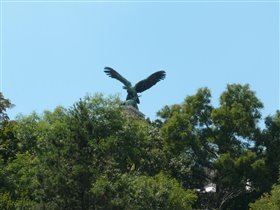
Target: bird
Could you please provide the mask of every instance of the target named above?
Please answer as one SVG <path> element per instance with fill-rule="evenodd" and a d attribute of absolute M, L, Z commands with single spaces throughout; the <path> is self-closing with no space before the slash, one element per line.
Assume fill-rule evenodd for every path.
<path fill-rule="evenodd" d="M 162 70 L 156 72 L 152 74 L 148 77 L 147 78 L 140 81 L 133 86 L 132 85 L 130 81 L 129 81 L 120 74 L 117 71 L 110 67 L 106 67 L 105 66 L 104 71 L 109 77 L 116 79 L 124 84 L 123 88 L 127 91 L 127 95 L 126 100 L 124 104 L 127 105 L 132 106 L 138 110 L 138 108 L 137 104 L 140 104 L 139 96 L 138 93 L 141 93 L 155 85 L 158 82 L 166 78 L 166 72 Z"/>

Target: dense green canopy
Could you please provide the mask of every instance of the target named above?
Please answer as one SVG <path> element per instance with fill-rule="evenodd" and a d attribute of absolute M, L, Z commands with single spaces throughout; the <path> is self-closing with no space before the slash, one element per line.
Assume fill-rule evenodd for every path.
<path fill-rule="evenodd" d="M 214 107 L 211 103 L 211 91 L 207 88 L 201 88 L 193 95 L 186 97 L 183 103 L 163 107 L 158 113 L 158 119 L 154 121 L 132 117 L 120 106 L 121 102 L 117 97 L 106 98 L 100 94 L 84 97 L 69 108 L 59 107 L 52 111 L 46 111 L 40 115 L 33 113 L 28 116 L 19 116 L 14 120 L 9 120 L 5 110 L 11 107 L 11 102 L 2 96 L 0 110 L 1 115 L 0 140 L 0 209 L 43 209 L 47 210 L 128 209 L 167 209 L 250 209 L 279 209 L 278 171 L 280 163 L 280 113 L 265 118 L 265 127 L 260 129 L 258 122 L 262 120 L 261 111 L 263 105 L 248 85 L 230 84 L 221 95 L 219 107 Z M 204 187 L 210 185 L 215 186 L 215 190 L 209 192 Z"/>

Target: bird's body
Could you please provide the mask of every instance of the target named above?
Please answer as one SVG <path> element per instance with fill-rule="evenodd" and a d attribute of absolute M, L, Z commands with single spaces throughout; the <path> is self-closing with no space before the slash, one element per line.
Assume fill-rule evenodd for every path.
<path fill-rule="evenodd" d="M 123 88 L 126 89 L 127 93 L 126 101 L 125 104 L 128 104 L 132 106 L 137 109 L 138 109 L 137 103 L 138 105 L 140 102 L 138 94 L 148 89 L 154 85 L 161 80 L 163 80 L 164 79 L 166 75 L 165 71 L 159 71 L 154 73 L 147 78 L 138 82 L 135 86 L 131 86 L 133 85 L 116 71 L 113 69 L 109 67 L 105 67 L 105 68 L 104 72 L 109 76 L 118 80 L 124 84 Z"/>

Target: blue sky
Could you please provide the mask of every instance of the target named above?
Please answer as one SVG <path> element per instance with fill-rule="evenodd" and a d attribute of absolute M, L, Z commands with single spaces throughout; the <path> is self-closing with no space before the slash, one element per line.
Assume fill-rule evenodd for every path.
<path fill-rule="evenodd" d="M 12 119 L 19 113 L 26 115 L 34 111 L 41 113 L 45 110 L 52 110 L 59 105 L 69 107 L 87 94 L 101 92 L 107 95 L 119 93 L 121 98 L 125 99 L 126 94 L 121 83 L 106 76 L 102 69 L 106 66 L 110 66 L 134 83 L 146 77 L 157 70 L 166 70 L 167 78 L 142 94 L 141 101 L 139 108 L 147 117 L 154 119 L 156 112 L 164 106 L 182 102 L 186 96 L 195 94 L 196 90 L 201 87 L 209 87 L 213 97 L 212 101 L 214 105 L 218 105 L 219 96 L 225 89 L 227 84 L 232 83 L 248 84 L 264 104 L 263 115 L 273 114 L 279 107 L 279 3 L 275 1 L 247 1 L 242 3 L 235 1 L 181 2 L 163 1 L 159 2 L 135 1 L 120 2 L 116 1 L 99 2 L 81 1 L 72 2 L 36 1 L 18 1 L 14 2 L 7 0 L 2 2 L 2 92 L 17 106 L 8 112 Z"/>

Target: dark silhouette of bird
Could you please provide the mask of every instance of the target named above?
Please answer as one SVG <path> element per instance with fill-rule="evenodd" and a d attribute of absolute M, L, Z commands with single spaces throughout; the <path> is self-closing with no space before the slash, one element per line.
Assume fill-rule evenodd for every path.
<path fill-rule="evenodd" d="M 123 104 L 132 106 L 137 109 L 138 109 L 137 103 L 138 105 L 140 102 L 138 93 L 141 93 L 155 85 L 159 81 L 164 79 L 166 75 L 166 71 L 158 71 L 152 74 L 148 77 L 146 79 L 142 80 L 135 84 L 135 86 L 132 86 L 131 82 L 130 82 L 121 75 L 116 71 L 113 69 L 109 67 L 105 67 L 104 70 L 105 73 L 112 78 L 116 79 L 123 83 L 124 85 L 123 87 L 127 92 L 126 102 Z"/>

